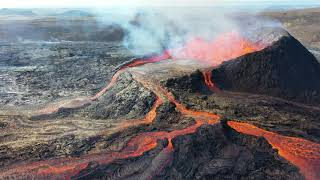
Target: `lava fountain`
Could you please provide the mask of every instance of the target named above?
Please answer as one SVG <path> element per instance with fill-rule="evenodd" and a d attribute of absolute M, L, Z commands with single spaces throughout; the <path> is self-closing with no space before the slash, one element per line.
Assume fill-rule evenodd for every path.
<path fill-rule="evenodd" d="M 171 51 L 171 55 L 173 58 L 184 59 L 193 59 L 208 65 L 212 67 L 220 65 L 222 62 L 233 59 L 246 54 L 261 50 L 267 46 L 261 44 L 255 43 L 241 36 L 238 32 L 233 31 L 231 32 L 222 34 L 210 41 L 204 39 L 199 37 L 190 39 L 186 43 L 182 48 L 178 48 Z"/>

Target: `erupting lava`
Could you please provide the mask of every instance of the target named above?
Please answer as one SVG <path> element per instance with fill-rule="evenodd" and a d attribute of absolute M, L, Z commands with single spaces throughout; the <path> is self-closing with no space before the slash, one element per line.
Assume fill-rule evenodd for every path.
<path fill-rule="evenodd" d="M 195 60 L 207 65 L 212 68 L 215 66 L 219 65 L 223 62 L 237 57 L 263 49 L 265 45 L 254 43 L 241 36 L 239 33 L 233 31 L 233 32 L 223 34 L 219 36 L 212 41 L 207 41 L 201 38 L 195 38 L 188 41 L 186 43 L 182 48 L 173 49 L 164 51 L 162 54 L 140 59 L 136 59 L 122 66 L 119 71 L 115 73 L 108 85 L 95 95 L 91 97 L 87 98 L 80 98 L 74 99 L 55 105 L 44 108 L 35 113 L 36 116 L 46 115 L 56 113 L 61 109 L 76 108 L 82 107 L 96 100 L 106 92 L 109 88 L 113 86 L 117 79 L 127 68 L 140 66 L 149 63 L 153 63 L 157 62 L 171 58 L 176 59 L 190 59 Z M 215 92 L 219 92 L 219 90 L 214 84 L 211 79 L 211 72 L 207 70 L 203 73 L 205 82 L 209 89 Z"/>
<path fill-rule="evenodd" d="M 196 123 L 184 129 L 167 132 L 163 131 L 157 132 L 144 132 L 132 138 L 122 150 L 118 152 L 107 152 L 82 156 L 78 158 L 74 157 L 70 158 L 63 158 L 44 161 L 12 167 L 4 172 L 0 173 L 0 177 L 5 178 L 16 177 L 20 176 L 23 177 L 55 179 L 69 179 L 88 166 L 89 162 L 94 161 L 101 164 L 107 164 L 117 159 L 121 159 L 140 156 L 145 152 L 155 148 L 159 139 L 168 139 L 169 143 L 167 147 L 161 151 L 166 155 L 162 157 L 166 163 L 170 158 L 170 154 L 174 148 L 171 141 L 175 137 L 182 135 L 193 133 L 203 124 L 213 124 L 218 122 L 220 117 L 213 113 L 189 110 L 182 104 L 175 100 L 174 96 L 164 88 L 155 83 L 151 83 L 153 87 L 149 87 L 157 96 L 157 100 L 149 113 L 141 120 L 135 120 L 127 121 L 119 124 L 123 128 L 143 124 L 151 124 L 156 117 L 156 110 L 166 99 L 175 105 L 177 110 L 181 112 L 182 115 L 194 118 Z M 113 77 L 111 81 L 107 86 L 94 96 L 82 102 L 98 100 L 109 88 L 113 86 L 119 76 L 128 68 L 143 65 L 143 64 L 156 62 L 170 58 L 185 58 L 198 60 L 212 67 L 218 65 L 224 61 L 249 53 L 262 49 L 262 46 L 258 46 L 243 38 L 237 33 L 233 32 L 221 36 L 210 42 L 197 38 L 186 43 L 185 47 L 172 51 L 167 51 L 162 55 L 144 59 L 138 59 L 124 65 Z M 227 124 L 239 132 L 256 136 L 264 136 L 272 146 L 279 150 L 279 154 L 300 168 L 308 180 L 315 180 L 320 178 L 317 174 L 319 170 L 320 162 L 320 145 L 312 142 L 297 138 L 293 138 L 280 135 L 260 129 L 252 125 L 230 121 Z M 204 80 L 208 87 L 215 92 L 220 91 L 211 80 L 211 71 L 203 71 Z M 150 80 L 134 78 L 146 87 L 151 85 Z M 49 114 L 58 110 L 66 105 L 66 103 L 55 108 L 49 109 L 44 113 Z M 77 101 L 77 104 L 82 105 L 83 103 Z M 160 166 L 165 166 L 165 163 Z"/>
<path fill-rule="evenodd" d="M 219 36 L 212 41 L 207 41 L 201 38 L 195 38 L 188 41 L 186 43 L 182 48 L 173 50 L 172 53 L 172 57 L 176 58 L 187 59 L 193 59 L 212 66 L 216 66 L 221 64 L 222 62 L 233 59 L 237 57 L 263 49 L 265 45 L 254 43 L 240 35 L 239 33 L 233 31 L 233 32 L 223 34 Z"/>

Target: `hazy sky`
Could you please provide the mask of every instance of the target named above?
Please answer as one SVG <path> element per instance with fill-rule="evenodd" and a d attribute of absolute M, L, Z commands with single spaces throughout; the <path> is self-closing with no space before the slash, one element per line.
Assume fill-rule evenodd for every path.
<path fill-rule="evenodd" d="M 290 5 L 297 4 L 320 4 L 320 0 L 0 0 L 0 8 L 57 8 L 57 7 L 61 8 L 80 7 L 102 7 L 125 6 L 184 6 L 188 5 L 189 6 L 205 6 L 221 4 L 225 3 L 240 4 L 252 3 L 253 2 L 256 4 L 286 4 Z"/>

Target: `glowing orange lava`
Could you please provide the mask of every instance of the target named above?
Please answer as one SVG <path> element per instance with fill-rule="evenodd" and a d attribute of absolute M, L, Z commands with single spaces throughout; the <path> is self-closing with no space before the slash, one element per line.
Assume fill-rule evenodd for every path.
<path fill-rule="evenodd" d="M 147 58 L 141 59 L 135 59 L 131 62 L 122 66 L 119 71 L 115 73 L 111 80 L 109 84 L 94 96 L 89 99 L 91 100 L 95 100 L 99 98 L 101 96 L 109 89 L 114 85 L 118 78 L 127 68 L 141 66 L 148 63 L 153 63 L 168 59 L 170 58 L 170 55 L 168 51 L 166 51 L 161 54 Z"/>
<path fill-rule="evenodd" d="M 213 83 L 211 77 L 212 77 L 212 73 L 209 69 L 209 71 L 204 71 L 202 72 L 204 79 L 204 81 L 207 87 L 212 91 L 217 93 L 220 92 L 220 89 Z"/>
<path fill-rule="evenodd" d="M 204 63 L 212 66 L 216 66 L 220 64 L 225 61 L 233 59 L 237 57 L 263 49 L 266 46 L 254 43 L 240 35 L 240 34 L 234 31 L 233 32 L 221 34 L 218 37 L 211 41 L 207 41 L 201 38 L 190 39 L 182 48 L 173 50 L 171 55 L 175 58 L 183 59 L 184 58 L 197 60 Z"/>
<path fill-rule="evenodd" d="M 82 169 L 86 168 L 89 163 L 90 162 L 94 161 L 101 164 L 106 164 L 118 159 L 125 159 L 125 158 L 141 156 L 145 152 L 157 147 L 157 140 L 167 138 L 169 141 L 168 147 L 163 150 L 168 154 L 172 152 L 173 148 L 171 140 L 176 137 L 182 135 L 193 133 L 195 132 L 197 128 L 206 123 L 213 124 L 219 121 L 219 116 L 211 113 L 198 111 L 193 111 L 188 109 L 184 106 L 176 101 L 171 93 L 160 87 L 158 88 L 161 92 L 155 92 L 156 94 L 160 93 L 166 97 L 170 101 L 176 105 L 177 109 L 185 115 L 197 119 L 195 124 L 184 129 L 167 132 L 163 131 L 159 132 L 145 132 L 131 139 L 125 148 L 119 152 L 109 152 L 87 155 L 85 155 L 79 158 L 64 158 L 45 161 L 38 162 L 26 165 L 22 165 L 10 168 L 10 169 L 0 174 L 0 177 L 9 177 L 13 176 L 20 177 L 26 175 L 28 175 L 38 179 L 46 178 L 47 179 L 69 179 L 73 176 L 79 173 Z M 156 108 L 161 105 L 163 101 L 162 99 L 158 97 L 153 107 L 143 120 L 127 125 L 127 124 L 123 126 L 127 126 L 145 123 L 148 124 L 152 122 L 156 116 Z"/>
<path fill-rule="evenodd" d="M 97 100 L 100 97 L 109 89 L 115 84 L 118 78 L 124 71 L 124 69 L 120 69 L 122 70 L 117 71 L 113 76 L 111 79 L 110 83 L 104 88 L 95 95 L 96 96 L 90 97 L 90 100 L 95 101 L 93 100 Z"/>
<path fill-rule="evenodd" d="M 125 69 L 127 68 L 140 66 L 148 63 L 153 63 L 158 62 L 160 61 L 169 59 L 171 56 L 169 52 L 170 51 L 165 51 L 159 55 L 157 55 L 147 58 L 137 59 L 121 67 L 121 69 Z"/>
<path fill-rule="evenodd" d="M 135 120 L 128 120 L 123 122 L 118 126 L 121 126 L 121 128 L 126 128 L 134 126 L 136 126 L 144 124 L 151 124 L 156 117 L 157 114 L 156 113 L 157 108 L 163 103 L 163 100 L 161 98 L 157 97 L 157 99 L 152 108 L 143 119 Z"/>
<path fill-rule="evenodd" d="M 293 164 L 297 166 L 308 180 L 320 180 L 320 144 L 315 143 L 310 141 L 299 138 L 289 137 L 281 135 L 261 129 L 255 126 L 250 124 L 237 122 L 233 121 L 229 121 L 228 125 L 237 131 L 241 133 L 247 134 L 255 136 L 260 136 L 265 138 L 272 146 L 274 148 L 278 150 L 279 155 L 283 157 Z"/>
<path fill-rule="evenodd" d="M 47 115 L 55 113 L 57 113 L 60 109 L 65 108 L 79 108 L 89 104 L 96 100 L 100 97 L 112 87 L 116 82 L 119 77 L 127 68 L 140 66 L 149 63 L 153 63 L 168 59 L 170 58 L 170 55 L 168 51 L 165 51 L 165 52 L 159 55 L 150 57 L 148 58 L 140 59 L 136 59 L 129 63 L 122 66 L 119 71 L 116 72 L 111 79 L 111 80 L 107 85 L 106 87 L 105 87 L 92 97 L 76 98 L 77 99 L 66 100 L 55 105 L 50 105 L 35 112 L 35 116 Z"/>
<path fill-rule="evenodd" d="M 122 66 L 118 72 L 113 76 L 109 84 L 94 96 L 89 98 L 75 99 L 59 104 L 55 106 L 50 106 L 40 110 L 35 115 L 40 115 L 56 113 L 62 108 L 77 108 L 82 107 L 96 100 L 101 96 L 109 89 L 113 86 L 117 79 L 127 68 L 139 66 L 149 63 L 154 63 L 171 58 L 176 59 L 194 59 L 213 67 L 218 65 L 225 61 L 238 57 L 242 55 L 263 49 L 265 46 L 258 44 L 254 43 L 243 37 L 238 33 L 233 31 L 233 32 L 222 34 L 210 42 L 200 38 L 195 38 L 190 40 L 181 48 L 174 49 L 165 51 L 162 54 L 146 58 L 136 59 L 131 62 Z M 206 85 L 214 92 L 219 92 L 219 90 L 214 84 L 211 80 L 211 74 L 207 70 L 204 75 Z"/>
<path fill-rule="evenodd" d="M 120 151 L 114 152 L 106 152 L 81 156 L 77 157 L 54 159 L 27 164 L 23 164 L 10 167 L 7 170 L 0 172 L 0 178 L 7 179 L 13 178 L 36 179 L 69 179 L 87 167 L 90 162 L 94 161 L 101 164 L 107 164 L 117 159 L 122 159 L 140 156 L 144 153 L 156 147 L 158 140 L 167 138 L 170 144 L 162 151 L 167 155 L 162 157 L 167 163 L 169 156 L 173 149 L 172 139 L 178 136 L 194 133 L 202 124 L 213 124 L 219 122 L 220 116 L 212 113 L 190 110 L 186 108 L 183 104 L 179 103 L 171 93 L 157 84 L 154 84 L 153 92 L 157 95 L 157 99 L 149 113 L 142 120 L 136 120 L 126 121 L 119 125 L 124 128 L 142 124 L 151 124 L 156 117 L 156 110 L 163 102 L 166 99 L 176 105 L 176 109 L 185 116 L 194 118 L 196 123 L 186 128 L 169 132 L 164 131 L 156 132 L 144 132 L 130 139 L 125 148 Z M 102 95 L 111 87 L 112 87 L 120 75 L 127 68 L 138 66 L 148 63 L 152 63 L 167 59 L 171 57 L 176 58 L 185 58 L 198 60 L 211 66 L 217 65 L 224 61 L 249 53 L 259 50 L 263 48 L 241 37 L 238 33 L 232 32 L 223 35 L 210 42 L 197 38 L 189 41 L 183 48 L 172 51 L 167 51 L 161 55 L 145 59 L 137 59 L 128 64 L 124 65 L 112 78 L 110 83 L 103 89 L 93 97 L 89 98 L 90 101 L 96 100 Z M 266 131 L 249 124 L 241 123 L 231 121 L 227 124 L 239 132 L 256 136 L 264 136 L 274 148 L 278 149 L 281 156 L 300 168 L 302 172 L 308 180 L 315 180 L 320 179 L 319 175 L 320 159 L 319 155 L 320 145 L 315 143 L 298 138 L 287 137 L 271 132 Z M 218 92 L 219 90 L 212 81 L 210 71 L 203 72 L 205 84 L 214 92 Z M 146 88 L 146 82 L 141 82 Z M 83 102 L 76 101 L 77 105 Z M 57 108 L 52 109 L 57 111 Z"/>

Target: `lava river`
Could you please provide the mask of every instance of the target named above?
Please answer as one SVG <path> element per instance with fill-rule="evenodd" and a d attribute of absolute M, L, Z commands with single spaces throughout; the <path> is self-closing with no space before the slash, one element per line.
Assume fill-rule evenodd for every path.
<path fill-rule="evenodd" d="M 0 172 L 0 178 L 39 179 L 69 179 L 87 167 L 90 162 L 96 162 L 100 164 L 107 164 L 117 159 L 122 159 L 140 156 L 144 153 L 155 148 L 159 139 L 168 139 L 168 146 L 162 150 L 162 154 L 166 154 L 161 162 L 165 162 L 159 165 L 158 169 L 166 165 L 166 161 L 170 161 L 170 155 L 174 150 L 171 140 L 178 136 L 193 133 L 203 124 L 213 124 L 219 122 L 220 116 L 212 113 L 190 110 L 176 100 L 174 96 L 165 88 L 145 78 L 134 77 L 133 78 L 152 91 L 157 95 L 157 99 L 149 113 L 142 120 L 128 120 L 118 125 L 124 128 L 145 124 L 151 124 L 156 117 L 156 109 L 165 101 L 169 101 L 175 104 L 177 110 L 185 116 L 191 117 L 195 119 L 196 123 L 184 129 L 179 130 L 154 132 L 145 132 L 141 133 L 129 140 L 125 147 L 121 151 L 113 152 L 103 152 L 94 154 L 84 155 L 79 157 L 61 158 L 30 163 L 23 163 L 12 166 L 5 169 Z M 213 67 L 226 60 L 233 58 L 262 49 L 263 47 L 255 44 L 243 38 L 236 33 L 233 32 L 217 38 L 211 42 L 196 38 L 187 42 L 185 47 L 171 51 L 166 51 L 163 55 L 142 59 L 138 59 L 129 63 L 124 65 L 113 77 L 108 86 L 92 97 L 74 100 L 42 110 L 40 114 L 48 114 L 56 112 L 63 107 L 78 107 L 83 105 L 92 101 L 98 101 L 101 96 L 115 83 L 120 74 L 124 72 L 128 68 L 142 65 L 148 63 L 153 63 L 170 58 L 175 59 L 187 58 L 197 60 L 200 62 L 207 63 L 209 67 Z M 320 145 L 300 138 L 295 138 L 283 136 L 275 133 L 266 131 L 249 124 L 233 121 L 229 121 L 228 125 L 239 132 L 256 136 L 263 136 L 279 153 L 283 157 L 298 167 L 308 180 L 314 180 L 320 179 L 318 172 L 320 171 Z M 203 74 L 205 84 L 213 91 L 219 93 L 220 91 L 211 80 L 211 71 L 205 70 Z M 159 171 L 151 171 L 147 179 L 149 179 Z"/>

